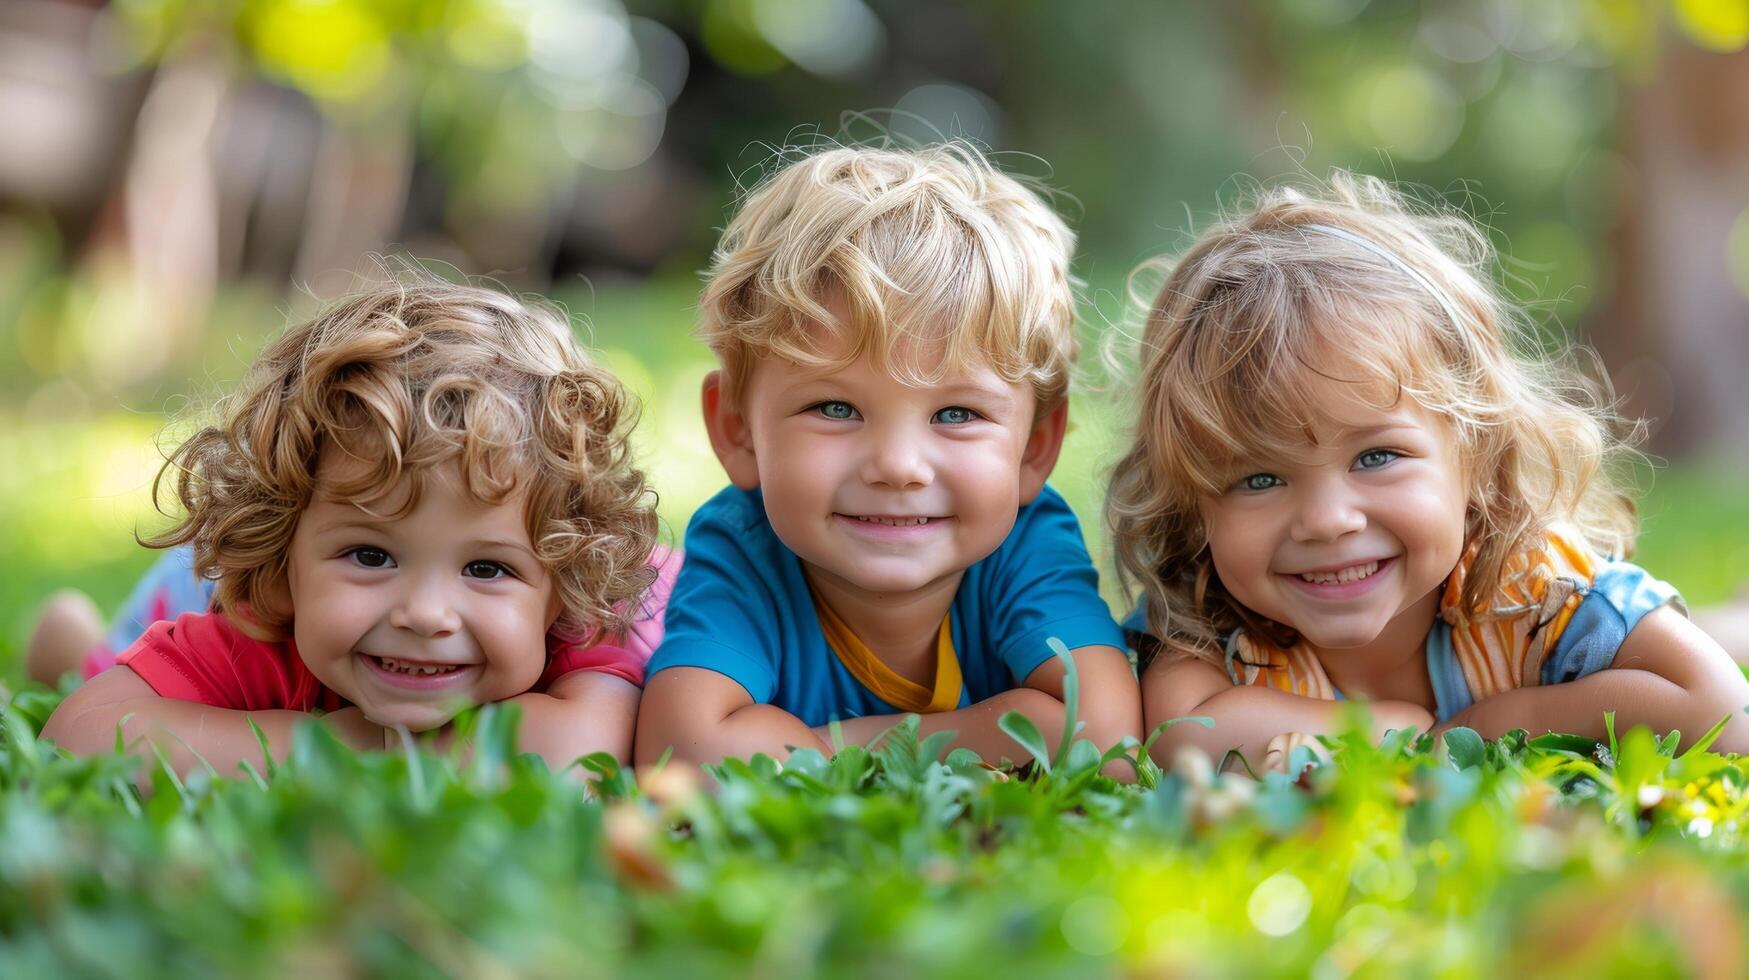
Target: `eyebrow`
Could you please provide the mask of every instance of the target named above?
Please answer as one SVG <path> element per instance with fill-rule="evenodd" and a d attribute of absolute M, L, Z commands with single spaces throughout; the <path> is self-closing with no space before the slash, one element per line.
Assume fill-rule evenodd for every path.
<path fill-rule="evenodd" d="M 381 533 L 385 531 L 384 522 L 357 519 L 356 518 L 325 522 L 317 525 L 317 533 L 324 533 L 348 530 L 361 530 Z M 477 538 L 464 542 L 464 547 L 468 550 L 498 548 L 520 552 L 533 559 L 539 559 L 531 547 L 515 541 L 499 538 Z"/>
<path fill-rule="evenodd" d="M 1347 440 L 1371 438 L 1400 430 L 1418 430 L 1417 426 L 1410 422 L 1401 420 L 1396 420 L 1373 426 L 1353 428 L 1345 427 L 1337 429 L 1334 434 L 1339 438 Z"/>
<path fill-rule="evenodd" d="M 944 397 L 981 396 L 999 400 L 1008 398 L 1008 392 L 991 384 L 974 381 L 959 381 L 949 384 L 942 385 L 932 389 Z"/>

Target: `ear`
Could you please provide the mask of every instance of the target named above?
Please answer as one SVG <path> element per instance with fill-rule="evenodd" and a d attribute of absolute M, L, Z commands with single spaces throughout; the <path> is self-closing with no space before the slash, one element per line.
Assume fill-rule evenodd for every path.
<path fill-rule="evenodd" d="M 1068 404 L 1066 399 L 1053 410 L 1035 421 L 1020 462 L 1020 502 L 1023 506 L 1032 502 L 1040 492 L 1058 460 L 1065 436 L 1068 414 Z"/>
<path fill-rule="evenodd" d="M 731 403 L 724 390 L 722 372 L 718 370 L 706 374 L 701 393 L 704 420 L 712 448 L 732 483 L 741 490 L 752 490 L 759 486 L 758 472 L 750 429 L 739 407 Z"/>

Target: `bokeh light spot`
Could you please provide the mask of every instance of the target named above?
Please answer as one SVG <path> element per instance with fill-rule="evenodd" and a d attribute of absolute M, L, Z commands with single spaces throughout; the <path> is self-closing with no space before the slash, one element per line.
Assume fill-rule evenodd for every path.
<path fill-rule="evenodd" d="M 1442 80 L 1423 69 L 1413 66 L 1396 66 L 1362 77 L 1350 90 L 1348 103 L 1351 124 L 1363 141 L 1388 148 L 1393 154 L 1404 159 L 1418 161 L 1433 159 L 1449 149 L 1462 131 L 1465 114 L 1464 100 Z"/>
<path fill-rule="evenodd" d="M 1678 0 L 1673 6 L 1677 22 L 1685 33 L 1700 46 L 1719 52 L 1736 52 L 1749 45 L 1749 4 L 1741 0 Z"/>
<path fill-rule="evenodd" d="M 1077 951 L 1087 956 L 1106 956 L 1116 951 L 1122 943 L 1127 927 L 1125 910 L 1113 899 L 1107 896 L 1097 895 L 1078 899 L 1066 908 L 1061 919 L 1061 929 L 1067 943 Z"/>
<path fill-rule="evenodd" d="M 382 83 L 393 63 L 385 26 L 369 14 L 364 5 L 333 0 L 280 0 L 265 7 L 255 26 L 256 53 L 266 71 L 280 76 L 317 98 L 340 102 L 356 101 Z"/>
<path fill-rule="evenodd" d="M 1727 241 L 1727 258 L 1730 274 L 1737 288 L 1745 297 L 1749 299 L 1749 207 L 1738 216 L 1731 229 Z"/>
<path fill-rule="evenodd" d="M 1247 904 L 1247 913 L 1251 922 L 1259 931 L 1271 936 L 1284 936 L 1298 929 L 1304 923 L 1310 912 L 1312 899 L 1309 889 L 1299 878 L 1288 872 L 1281 872 L 1266 879 L 1254 889 Z"/>

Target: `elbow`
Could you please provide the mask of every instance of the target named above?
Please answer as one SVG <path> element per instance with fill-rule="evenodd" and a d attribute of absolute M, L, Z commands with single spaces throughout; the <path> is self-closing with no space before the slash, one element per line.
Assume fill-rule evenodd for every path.
<path fill-rule="evenodd" d="M 1185 750 L 1195 748 L 1200 749 L 1191 732 L 1186 731 L 1188 726 L 1180 724 L 1162 731 L 1151 746 L 1149 753 L 1154 762 L 1164 770 L 1171 771 Z"/>
<path fill-rule="evenodd" d="M 1704 733 L 1722 718 L 1726 720 L 1725 726 L 1711 748 L 1715 752 L 1722 754 L 1749 755 L 1749 717 L 1745 717 L 1749 708 L 1733 699 L 1713 698 L 1697 719 L 1696 734 Z"/>
<path fill-rule="evenodd" d="M 91 710 L 79 710 L 73 700 L 69 699 L 56 709 L 45 723 L 39 737 L 75 755 L 93 755 L 112 750 L 120 717 L 111 718 L 110 713 Z"/>
<path fill-rule="evenodd" d="M 647 721 L 640 717 L 631 749 L 632 761 L 637 768 L 653 766 L 672 750 L 678 756 L 679 750 L 674 739 L 665 727 L 652 720 Z"/>
<path fill-rule="evenodd" d="M 1098 711 L 1089 712 L 1083 716 L 1084 727 L 1079 737 L 1086 738 L 1094 742 L 1102 751 L 1118 745 L 1128 738 L 1140 743 L 1141 715 L 1139 704 L 1132 705 L 1107 703 Z"/>

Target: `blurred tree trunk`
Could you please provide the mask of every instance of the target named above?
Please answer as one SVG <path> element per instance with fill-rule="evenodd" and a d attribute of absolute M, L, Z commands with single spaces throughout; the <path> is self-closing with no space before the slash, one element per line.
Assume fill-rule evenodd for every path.
<path fill-rule="evenodd" d="M 1610 367 L 1626 413 L 1651 421 L 1652 450 L 1667 457 L 1710 452 L 1749 463 L 1749 298 L 1732 278 L 1728 245 L 1733 225 L 1749 206 L 1749 52 L 1722 54 L 1704 51 L 1685 41 L 1672 40 L 1663 51 L 1656 77 L 1639 84 L 1624 79 L 1623 169 L 1618 192 L 1618 220 L 1609 242 L 1613 280 L 1591 324 L 1593 341 Z"/>
<path fill-rule="evenodd" d="M 375 279 L 377 272 L 368 256 L 391 245 L 404 224 L 413 167 L 412 123 L 398 107 L 384 112 L 367 125 L 326 122 L 323 126 L 310 185 L 303 239 L 298 258 L 296 275 L 301 282 L 327 282 L 340 273 L 335 292 L 345 292 L 357 287 L 353 274 Z"/>

